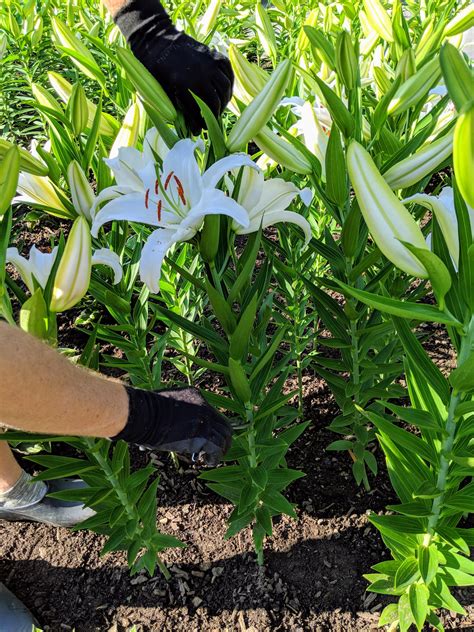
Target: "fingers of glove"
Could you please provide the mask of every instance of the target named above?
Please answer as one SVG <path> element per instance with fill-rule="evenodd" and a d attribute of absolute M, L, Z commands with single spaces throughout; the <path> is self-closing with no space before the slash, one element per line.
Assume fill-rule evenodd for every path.
<path fill-rule="evenodd" d="M 234 75 L 233 71 L 232 66 L 228 58 L 220 53 L 213 51 L 213 55 L 216 62 L 218 66 L 220 71 L 226 76 L 232 85 L 234 81 Z"/>
<path fill-rule="evenodd" d="M 198 105 L 191 93 L 183 91 L 179 91 L 176 98 L 177 106 L 183 113 L 187 124 L 191 130 L 193 135 L 198 135 L 204 126 L 205 124 Z"/>
<path fill-rule="evenodd" d="M 233 86 L 226 75 L 219 71 L 219 73 L 213 78 L 212 82 L 214 87 L 216 91 L 219 96 L 220 102 L 220 115 L 222 113 L 232 97 L 233 90 Z"/>

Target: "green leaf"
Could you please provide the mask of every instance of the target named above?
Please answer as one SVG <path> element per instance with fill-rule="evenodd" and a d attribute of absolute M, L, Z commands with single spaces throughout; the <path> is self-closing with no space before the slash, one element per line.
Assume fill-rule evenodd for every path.
<path fill-rule="evenodd" d="M 449 376 L 449 380 L 454 389 L 463 393 L 469 393 L 474 391 L 474 349 L 470 351 L 469 356 L 464 360 L 462 364 L 455 369 Z"/>
<path fill-rule="evenodd" d="M 38 287 L 31 297 L 24 303 L 20 311 L 20 326 L 22 330 L 44 341 L 48 336 L 48 331 L 49 327 L 48 320 L 48 310 L 43 295 L 42 289 Z"/>
<path fill-rule="evenodd" d="M 411 503 L 406 503 L 395 505 L 387 505 L 387 509 L 391 511 L 395 511 L 402 514 L 402 515 L 418 517 L 429 517 L 431 514 L 431 508 L 426 506 L 421 502 L 413 502 Z"/>
<path fill-rule="evenodd" d="M 445 296 L 449 291 L 452 284 L 452 280 L 449 272 L 446 266 L 440 258 L 428 249 L 417 248 L 408 242 L 402 241 L 403 245 L 413 254 L 414 254 L 426 269 L 436 298 L 438 302 L 440 309 L 444 309 L 445 303 Z"/>
<path fill-rule="evenodd" d="M 462 606 L 453 596 L 450 592 L 448 587 L 438 574 L 434 582 L 434 593 L 441 606 L 459 614 L 466 615 L 466 610 Z"/>
<path fill-rule="evenodd" d="M 247 355 L 250 336 L 255 323 L 255 319 L 256 315 L 258 298 L 257 293 L 254 293 L 251 300 L 243 312 L 235 329 L 231 337 L 230 342 L 229 353 L 232 358 L 239 361 L 245 360 Z"/>
<path fill-rule="evenodd" d="M 209 137 L 216 161 L 225 156 L 226 152 L 226 145 L 223 133 L 218 121 L 207 104 L 195 94 L 191 92 L 193 97 L 199 105 L 200 110 L 205 122 Z"/>
<path fill-rule="evenodd" d="M 400 632 L 408 632 L 409 629 L 414 620 L 411 609 L 408 593 L 404 593 L 400 598 L 398 605 L 398 616 L 399 622 Z"/>
<path fill-rule="evenodd" d="M 422 630 L 424 624 L 429 611 L 428 605 L 429 597 L 429 589 L 423 584 L 416 583 L 411 585 L 409 591 L 409 601 L 412 614 L 418 630 Z"/>
<path fill-rule="evenodd" d="M 439 425 L 429 412 L 421 409 L 404 407 L 393 404 L 390 402 L 385 402 L 379 401 L 380 404 L 383 405 L 399 417 L 399 418 L 408 423 L 414 425 L 423 430 L 440 431 L 441 429 Z"/>
<path fill-rule="evenodd" d="M 297 517 L 293 506 L 281 493 L 275 490 L 268 490 L 261 496 L 261 500 L 271 509 L 276 512 L 280 514 L 286 514 L 293 518 Z"/>
<path fill-rule="evenodd" d="M 411 303 L 406 301 L 402 301 L 377 295 L 365 291 L 350 287 L 338 279 L 333 279 L 343 290 L 344 292 L 356 298 L 360 301 L 380 311 L 404 318 L 424 321 L 441 323 L 455 327 L 462 327 L 462 324 L 453 317 L 440 311 L 430 305 Z"/>
<path fill-rule="evenodd" d="M 403 588 L 410 585 L 419 578 L 420 573 L 418 567 L 418 563 L 415 557 L 410 557 L 405 559 L 399 567 L 395 575 L 394 586 L 397 588 Z"/>
<path fill-rule="evenodd" d="M 257 522 L 263 529 L 268 536 L 272 536 L 273 531 L 272 526 L 272 521 L 271 514 L 268 508 L 264 506 L 257 508 L 256 514 L 256 518 Z"/>
<path fill-rule="evenodd" d="M 231 521 L 227 530 L 224 536 L 224 539 L 229 539 L 235 535 L 250 524 L 254 520 L 254 515 L 253 510 Z"/>
<path fill-rule="evenodd" d="M 433 543 L 426 547 L 421 545 L 418 550 L 418 565 L 421 576 L 426 585 L 430 584 L 437 574 L 439 566 L 439 555 L 436 547 Z"/>
<path fill-rule="evenodd" d="M 461 417 L 465 415 L 467 415 L 471 413 L 474 413 L 474 400 L 470 400 L 472 401 L 466 401 L 459 404 L 458 405 L 455 410 L 455 416 L 457 417 Z"/>
<path fill-rule="evenodd" d="M 214 288 L 208 279 L 206 279 L 206 292 L 208 296 L 215 314 L 226 334 L 230 336 L 235 330 L 237 321 L 234 313 L 233 313 L 231 308 L 219 291 Z"/>
<path fill-rule="evenodd" d="M 424 481 L 413 493 L 413 497 L 417 498 L 430 499 L 435 498 L 443 493 L 430 481 Z"/>
<path fill-rule="evenodd" d="M 454 548 L 463 552 L 467 555 L 471 554 L 468 544 L 462 535 L 464 535 L 463 530 L 452 527 L 438 525 L 437 530 L 437 534 L 444 540 Z"/>
<path fill-rule="evenodd" d="M 429 462 L 436 465 L 438 462 L 438 456 L 428 444 L 422 439 L 403 429 L 379 415 L 370 411 L 361 411 L 376 427 L 398 445 L 409 450 L 423 458 Z"/>
<path fill-rule="evenodd" d="M 355 125 L 353 117 L 345 105 L 332 89 L 328 87 L 326 83 L 315 74 L 314 78 L 318 85 L 324 100 L 330 113 L 332 118 L 346 139 L 350 138 L 354 130 Z"/>
<path fill-rule="evenodd" d="M 378 623 L 378 627 L 395 624 L 398 620 L 398 604 L 391 603 L 385 607 L 380 616 Z"/>
<path fill-rule="evenodd" d="M 352 441 L 346 440 L 336 440 L 329 444 L 326 449 L 328 451 L 342 451 L 354 449 L 353 448 L 354 445 Z"/>

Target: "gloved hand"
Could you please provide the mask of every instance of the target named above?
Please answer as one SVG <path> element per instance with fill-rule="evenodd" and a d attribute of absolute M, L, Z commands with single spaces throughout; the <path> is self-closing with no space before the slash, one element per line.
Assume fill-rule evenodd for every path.
<path fill-rule="evenodd" d="M 210 108 L 218 118 L 232 96 L 233 74 L 230 62 L 226 57 L 202 44 L 175 28 L 166 12 L 158 0 L 129 0 L 114 17 L 116 23 L 128 41 L 132 51 L 139 61 L 155 76 L 177 108 L 183 112 L 187 123 L 194 134 L 199 133 L 204 124 L 199 108 L 190 91 L 200 97 Z"/>
<path fill-rule="evenodd" d="M 168 389 L 156 392 L 126 387 L 129 398 L 129 416 L 125 427 L 113 440 L 122 440 L 162 451 L 171 451 L 181 453 L 198 454 L 203 453 L 208 463 L 214 466 L 230 447 L 232 430 L 226 419 L 210 406 L 195 388 Z"/>

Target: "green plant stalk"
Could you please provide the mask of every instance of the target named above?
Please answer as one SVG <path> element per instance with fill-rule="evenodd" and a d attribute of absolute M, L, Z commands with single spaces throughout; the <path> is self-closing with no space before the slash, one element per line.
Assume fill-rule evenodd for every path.
<path fill-rule="evenodd" d="M 247 438 L 248 442 L 250 457 L 249 455 L 250 464 L 251 468 L 257 468 L 257 462 L 255 440 L 254 412 L 251 404 L 246 407 L 246 417 L 249 427 Z"/>
<path fill-rule="evenodd" d="M 113 488 L 119 500 L 123 506 L 127 514 L 131 520 L 137 520 L 138 524 L 140 523 L 140 517 L 135 505 L 131 504 L 126 493 L 123 489 L 117 477 L 114 473 L 108 461 L 96 448 L 94 440 L 86 437 L 84 441 L 87 446 L 89 453 L 94 458 Z M 157 563 L 160 570 L 167 581 L 172 577 L 165 565 L 157 554 Z M 147 539 L 143 539 L 143 546 L 150 550 L 154 550 L 151 541 Z M 142 527 L 138 526 L 133 535 L 142 540 Z"/>
<path fill-rule="evenodd" d="M 449 468 L 452 462 L 451 453 L 454 443 L 456 431 L 456 418 L 455 411 L 461 399 L 459 392 L 452 390 L 444 431 L 445 438 L 442 443 L 440 461 L 440 467 L 437 478 L 436 487 L 442 494 L 433 499 L 431 516 L 428 521 L 428 532 L 430 541 L 435 533 L 446 493 Z M 461 345 L 458 360 L 458 367 L 462 362 L 469 353 L 471 340 L 469 335 L 464 335 L 461 339 Z"/>

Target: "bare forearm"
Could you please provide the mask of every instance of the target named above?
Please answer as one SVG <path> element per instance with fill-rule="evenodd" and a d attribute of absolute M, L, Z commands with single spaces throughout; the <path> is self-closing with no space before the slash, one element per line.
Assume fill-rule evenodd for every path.
<path fill-rule="evenodd" d="M 109 380 L 75 365 L 48 346 L 16 328 L 0 322 L 0 425 L 38 433 L 84 436 L 110 437 L 120 432 L 125 425 L 128 414 L 128 397 L 124 386 L 117 382 Z"/>
<path fill-rule="evenodd" d="M 102 0 L 105 6 L 113 17 L 128 1 L 129 0 Z"/>

